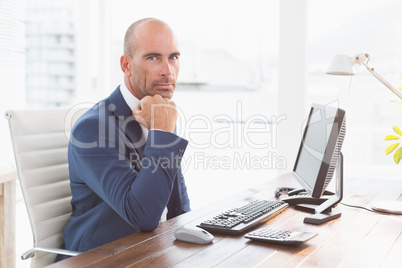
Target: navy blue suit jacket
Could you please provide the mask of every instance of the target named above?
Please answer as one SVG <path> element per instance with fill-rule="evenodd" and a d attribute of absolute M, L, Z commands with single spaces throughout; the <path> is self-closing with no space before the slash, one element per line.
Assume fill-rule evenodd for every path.
<path fill-rule="evenodd" d="M 188 142 L 172 133 L 155 130 L 149 132 L 146 144 L 141 141 L 142 130 L 132 115 L 132 111 L 124 100 L 118 87 L 110 96 L 97 104 L 78 119 L 72 131 L 68 151 L 70 182 L 72 194 L 72 212 L 71 219 L 64 231 L 65 248 L 82 252 L 99 246 L 138 231 L 151 231 L 157 228 L 165 206 L 168 210 L 167 219 L 171 218 L 191 210 L 185 182 L 180 167 L 180 161 Z"/>

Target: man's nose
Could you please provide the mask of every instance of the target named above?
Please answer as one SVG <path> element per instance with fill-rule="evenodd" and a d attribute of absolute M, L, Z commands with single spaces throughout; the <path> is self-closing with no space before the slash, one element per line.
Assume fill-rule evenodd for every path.
<path fill-rule="evenodd" d="M 164 60 L 163 60 L 161 64 L 160 75 L 163 76 L 168 76 L 172 75 L 172 67 L 168 60 L 166 59 Z"/>

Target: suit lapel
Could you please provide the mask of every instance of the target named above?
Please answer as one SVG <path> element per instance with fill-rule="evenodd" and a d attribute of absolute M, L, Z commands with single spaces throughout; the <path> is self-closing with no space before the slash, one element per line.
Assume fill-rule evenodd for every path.
<path fill-rule="evenodd" d="M 143 151 L 145 146 L 145 142 L 143 139 L 142 131 L 140 125 L 135 119 L 130 108 L 125 101 L 120 91 L 120 86 L 115 89 L 115 90 L 109 97 L 109 103 L 107 104 L 108 108 L 115 117 L 119 122 L 119 125 L 122 124 L 122 130 L 126 137 L 132 144 L 132 148 L 136 151 L 139 156 L 139 159 L 142 159 L 143 155 Z M 179 179 L 175 176 L 172 193 L 168 202 L 168 218 L 181 214 L 181 195 L 182 197 L 181 190 L 182 192 L 181 185 Z M 138 172 L 141 167 L 141 163 L 139 166 L 135 166 L 135 168 Z"/>
<path fill-rule="evenodd" d="M 142 130 L 139 124 L 135 119 L 130 108 L 125 101 L 120 91 L 120 86 L 115 89 L 115 91 L 109 96 L 110 104 L 109 102 L 108 107 L 119 123 L 120 129 L 133 146 L 133 147 L 140 156 L 141 160 L 142 159 L 144 147 L 146 142 L 143 137 Z"/>

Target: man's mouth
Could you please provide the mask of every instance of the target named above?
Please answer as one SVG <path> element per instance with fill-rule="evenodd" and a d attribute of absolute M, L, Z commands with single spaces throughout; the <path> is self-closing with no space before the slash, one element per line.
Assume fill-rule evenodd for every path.
<path fill-rule="evenodd" d="M 169 90 L 173 88 L 173 84 L 169 83 L 158 83 L 160 84 L 156 84 L 156 87 L 160 89 Z"/>

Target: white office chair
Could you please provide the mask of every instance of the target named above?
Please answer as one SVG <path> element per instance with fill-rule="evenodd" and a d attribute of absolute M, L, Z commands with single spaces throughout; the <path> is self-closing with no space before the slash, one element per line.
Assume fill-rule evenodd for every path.
<path fill-rule="evenodd" d="M 72 256 L 78 255 L 80 253 L 61 249 L 63 242 L 63 230 L 69 220 L 71 212 L 71 194 L 69 182 L 68 162 L 67 153 L 68 140 L 72 125 L 88 108 L 81 105 L 70 108 L 58 108 L 34 110 L 11 110 L 6 113 L 6 117 L 9 121 L 12 142 L 18 175 L 28 214 L 32 230 L 34 247 L 23 254 L 22 259 L 32 258 L 31 267 L 43 267 L 54 262 L 57 254 L 62 254 Z"/>

